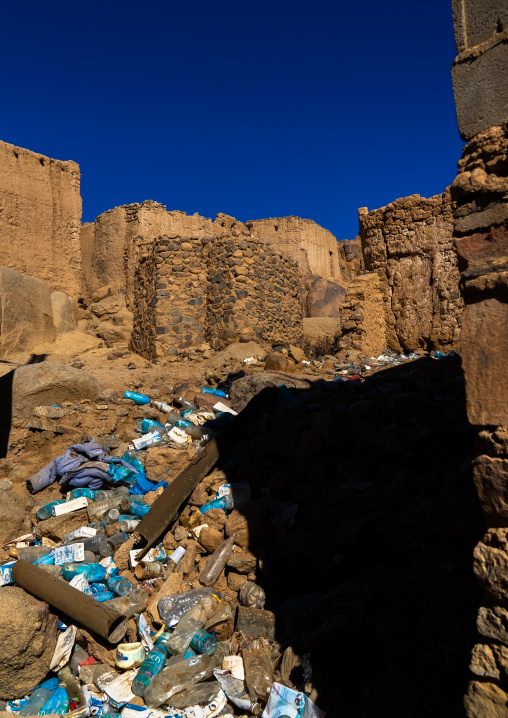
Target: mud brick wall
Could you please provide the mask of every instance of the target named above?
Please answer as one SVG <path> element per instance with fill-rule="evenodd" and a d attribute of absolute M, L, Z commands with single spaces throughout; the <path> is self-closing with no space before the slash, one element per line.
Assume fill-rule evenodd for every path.
<path fill-rule="evenodd" d="M 369 212 L 366 207 L 359 210 L 360 233 L 366 270 L 378 272 L 385 303 L 388 348 L 408 352 L 420 349 L 459 348 L 461 316 L 463 303 L 459 288 L 459 271 L 453 243 L 453 209 L 449 189 L 442 194 L 427 199 L 416 195 L 398 199 L 385 207 Z"/>
<path fill-rule="evenodd" d="M 209 245 L 209 287 L 207 301 L 207 313 L 208 339 L 214 348 L 219 348 L 243 335 L 259 341 L 284 344 L 288 343 L 299 344 L 302 338 L 303 308 L 301 304 L 297 262 L 247 233 L 237 237 L 226 235 L 218 237 Z"/>
<path fill-rule="evenodd" d="M 252 220 L 245 223 L 263 242 L 269 243 L 276 249 L 295 259 L 298 263 L 301 277 L 311 274 L 318 275 L 335 282 L 341 282 L 341 269 L 339 259 L 338 245 L 335 236 L 312 220 L 293 216 Z"/>
<path fill-rule="evenodd" d="M 338 241 L 338 249 L 340 266 L 343 283 L 352 280 L 365 269 L 364 264 L 361 240 L 359 236 L 352 240 L 342 240 Z"/>

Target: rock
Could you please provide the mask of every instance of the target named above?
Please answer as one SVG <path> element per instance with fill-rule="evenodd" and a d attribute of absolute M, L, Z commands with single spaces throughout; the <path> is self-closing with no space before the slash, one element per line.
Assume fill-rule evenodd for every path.
<path fill-rule="evenodd" d="M 125 309 L 125 299 L 123 294 L 116 294 L 107 296 L 98 302 L 94 303 L 90 306 L 90 310 L 96 317 L 108 319 L 122 310 Z"/>
<path fill-rule="evenodd" d="M 260 345 L 252 341 L 246 343 L 236 342 L 231 344 L 223 350 L 215 354 L 208 364 L 213 367 L 219 367 L 230 361 L 235 361 L 239 363 L 243 363 L 244 358 L 254 357 L 258 360 L 262 360 L 266 356 L 266 352 Z"/>
<path fill-rule="evenodd" d="M 225 513 L 222 509 L 212 509 L 206 512 L 206 522 L 208 526 L 216 529 L 221 532 L 227 520 L 227 517 Z"/>
<path fill-rule="evenodd" d="M 71 332 L 77 329 L 77 310 L 78 312 L 77 302 L 64 292 L 51 292 L 50 297 L 53 317 L 53 321 L 57 334 L 61 334 L 65 332 Z"/>
<path fill-rule="evenodd" d="M 483 606 L 478 611 L 477 626 L 478 631 L 483 637 L 491 638 L 502 643 L 508 644 L 508 610 L 500 606 L 494 606 L 490 608 Z"/>
<path fill-rule="evenodd" d="M 119 547 L 114 554 L 114 560 L 120 572 L 128 570 L 130 566 L 129 561 L 129 552 L 133 549 L 135 542 L 135 538 L 132 537 L 119 546 Z"/>
<path fill-rule="evenodd" d="M 475 546 L 473 557 L 473 570 L 481 586 L 495 599 L 500 602 L 504 602 L 508 588 L 508 546 L 507 537 L 508 529 L 497 528 L 488 530 L 482 541 Z"/>
<path fill-rule="evenodd" d="M 0 545 L 1 545 L 22 535 L 30 532 L 30 523 L 29 518 L 25 512 L 33 506 L 34 500 L 29 496 L 23 498 L 14 493 L 5 491 L 0 491 Z"/>
<path fill-rule="evenodd" d="M 468 692 L 464 699 L 464 704 L 466 712 L 467 718 L 507 718 L 508 714 L 508 695 L 493 683 L 482 683 L 474 681 L 469 684 Z"/>
<path fill-rule="evenodd" d="M 224 538 L 223 534 L 218 530 L 214 528 L 209 527 L 205 527 L 200 530 L 198 541 L 209 553 L 213 553 L 219 545 L 223 542 Z"/>
<path fill-rule="evenodd" d="M 293 345 L 289 345 L 289 355 L 296 363 L 300 363 L 304 358 L 305 360 L 305 352 L 300 348 Z"/>
<path fill-rule="evenodd" d="M 508 460 L 490 457 L 482 455 L 473 462 L 473 475 L 481 506 L 487 526 L 491 527 L 502 526 L 508 524 Z"/>
<path fill-rule="evenodd" d="M 130 340 L 132 332 L 132 326 L 115 325 L 112 321 L 101 321 L 95 329 L 97 335 L 102 338 L 107 342 L 114 344 L 115 343 L 128 343 Z"/>
<path fill-rule="evenodd" d="M 30 418 L 36 406 L 56 404 L 60 405 L 67 401 L 77 403 L 84 399 L 94 400 L 102 390 L 102 386 L 94 376 L 82 370 L 78 370 L 49 361 L 45 361 L 40 363 L 23 366 L 14 371 L 12 409 L 13 419 L 20 421 Z"/>
<path fill-rule="evenodd" d="M 12 269 L 5 267 L 0 267 L 0 305 L 2 309 L 0 321 L 0 357 L 26 352 L 33 352 L 36 345 L 43 341 L 52 341 L 56 334 L 52 316 L 52 310 L 49 287 L 45 282 Z"/>
<path fill-rule="evenodd" d="M 264 367 L 266 371 L 276 371 L 283 372 L 287 371 L 288 367 L 288 357 L 282 354 L 272 353 L 267 358 Z"/>
<path fill-rule="evenodd" d="M 238 592 L 247 581 L 248 579 L 246 575 L 241 575 L 230 571 L 227 577 L 228 587 L 232 590 Z"/>
<path fill-rule="evenodd" d="M 146 451 L 145 471 L 149 480 L 157 483 L 165 479 L 170 485 L 172 481 L 188 464 L 189 460 L 187 452 L 173 449 L 166 447 L 149 447 Z"/>
<path fill-rule="evenodd" d="M 45 537 L 57 542 L 64 541 L 65 535 L 84 525 L 88 525 L 89 521 L 86 509 L 80 509 L 80 510 L 61 515 L 62 516 L 52 517 L 37 524 L 34 529 L 34 535 L 39 539 Z M 47 501 L 43 501 L 42 504 L 47 503 Z"/>
<path fill-rule="evenodd" d="M 99 303 L 107 297 L 112 295 L 115 292 L 113 284 L 108 284 L 95 290 L 92 294 L 91 297 L 92 302 L 95 304 Z"/>
<path fill-rule="evenodd" d="M 116 668 L 115 659 L 116 661 L 116 647 L 103 639 L 102 638 L 100 643 L 94 636 L 85 629 L 79 626 L 76 635 L 76 643 L 84 648 L 89 655 L 94 657 L 99 662 Z"/>
<path fill-rule="evenodd" d="M 496 664 L 496 661 L 492 649 L 489 645 L 482 645 L 478 644 L 473 647 L 471 658 L 470 669 L 475 675 L 484 678 L 488 678 L 496 680 L 500 679 L 500 672 Z"/>
<path fill-rule="evenodd" d="M 80 331 L 71 331 L 60 335 L 50 344 L 38 344 L 35 348 L 36 353 L 44 354 L 50 359 L 61 360 L 68 361 L 77 354 L 82 354 L 99 348 L 102 343 L 100 339 L 87 333 Z"/>
<path fill-rule="evenodd" d="M 302 280 L 302 284 L 306 291 L 306 295 L 304 301 L 307 317 L 340 317 L 340 308 L 346 299 L 346 290 L 342 286 L 323 277 L 314 275 L 309 275 Z"/>
<path fill-rule="evenodd" d="M 284 382 L 284 376 L 279 373 L 261 372 L 238 379 L 233 383 L 230 392 L 230 397 L 231 407 L 238 412 L 242 410 L 253 397 L 267 387 L 275 387 L 279 384 Z M 310 388 L 310 382 L 305 379 L 300 379 L 292 376 L 287 378 L 290 380 L 290 386 L 299 389 Z"/>
<path fill-rule="evenodd" d="M 33 597 L 19 587 L 5 587 L 0 589 L 0 597 L 2 608 L 0 615 L 0 644 L 2 648 L 0 656 L 0 699 L 8 700 L 22 697 L 31 692 L 35 686 L 43 680 L 49 670 L 57 639 L 58 618 L 50 613 L 47 604 Z"/>
<path fill-rule="evenodd" d="M 270 611 L 263 609 L 259 609 L 242 606 L 239 606 L 237 615 L 236 630 L 241 632 L 246 635 L 251 636 L 260 636 L 273 638 L 275 634 L 275 615 Z"/>
<path fill-rule="evenodd" d="M 255 555 L 251 553 L 241 551 L 243 552 L 234 552 L 229 559 L 227 563 L 228 567 L 241 574 L 248 574 L 256 568 L 257 563 L 257 559 Z"/>

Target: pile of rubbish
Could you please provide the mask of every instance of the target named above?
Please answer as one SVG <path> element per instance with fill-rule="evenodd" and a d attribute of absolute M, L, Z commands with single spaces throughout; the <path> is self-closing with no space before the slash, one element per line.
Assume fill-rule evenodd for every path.
<path fill-rule="evenodd" d="M 31 534 L 12 540 L 0 569 L 5 592 L 14 584 L 47 603 L 61 621 L 57 645 L 47 673 L 29 696 L 12 695 L 5 709 L 25 715 L 39 714 L 203 717 L 260 715 L 265 718 L 379 715 L 399 715 L 401 707 L 413 716 L 453 714 L 455 700 L 461 701 L 465 684 L 461 675 L 448 675 L 446 665 L 463 666 L 465 679 L 474 629 L 471 620 L 480 599 L 470 571 L 471 552 L 483 529 L 473 485 L 467 470 L 473 435 L 465 414 L 464 382 L 459 357 L 450 354 L 439 361 L 429 358 L 400 363 L 359 381 L 353 375 L 314 382 L 307 390 L 273 385 L 260 391 L 236 417 L 226 396 L 210 394 L 206 404 L 201 389 L 179 387 L 169 402 L 151 402 L 161 413 L 160 422 L 138 421 L 139 441 L 119 457 L 112 456 L 98 441 L 82 441 L 29 480 L 30 491 L 43 490 L 48 481 L 58 481 L 66 500 L 41 504 Z M 183 437 L 197 448 L 193 460 L 176 476 L 168 475 L 156 484 L 145 471 L 146 458 L 157 445 L 178 451 Z M 416 697 L 423 676 L 434 689 Z M 149 397 L 132 393 L 132 401 L 149 403 Z"/>

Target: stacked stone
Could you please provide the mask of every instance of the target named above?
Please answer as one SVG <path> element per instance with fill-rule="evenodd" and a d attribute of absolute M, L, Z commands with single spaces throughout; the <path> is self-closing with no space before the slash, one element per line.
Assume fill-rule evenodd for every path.
<path fill-rule="evenodd" d="M 458 348 L 463 301 L 459 289 L 460 276 L 453 244 L 453 204 L 448 190 L 442 194 L 427 199 L 416 195 L 398 199 L 385 207 L 369 212 L 366 207 L 359 210 L 360 232 L 366 270 L 378 272 L 385 302 L 388 348 L 408 352 L 420 349 L 445 349 Z"/>
<path fill-rule="evenodd" d="M 343 304 L 340 311 L 341 319 L 341 334 L 338 345 L 340 352 L 356 351 L 365 356 L 377 356 L 386 349 L 386 324 L 379 278 L 375 272 L 357 276 L 350 284 L 348 290 L 348 301 Z"/>
<path fill-rule="evenodd" d="M 154 245 L 150 243 L 144 246 L 144 250 L 140 253 L 134 274 L 133 291 L 133 329 L 131 337 L 131 347 L 138 354 L 150 360 L 156 357 L 155 309 L 156 303 L 156 263 Z"/>
<path fill-rule="evenodd" d="M 344 282 L 352 280 L 359 274 L 364 271 L 364 265 L 361 241 L 359 235 L 352 240 L 343 239 L 337 242 L 341 275 Z"/>
<path fill-rule="evenodd" d="M 196 234 L 189 237 L 172 233 L 158 238 L 155 244 L 155 265 L 156 277 L 154 305 L 155 311 L 156 355 L 160 357 L 176 355 L 198 349 L 204 350 L 208 259 L 207 245 L 212 239 L 211 235 L 200 236 Z"/>
<path fill-rule="evenodd" d="M 210 343 L 217 349 L 242 337 L 273 343 L 300 345 L 302 337 L 303 313 L 300 292 L 297 262 L 252 237 L 247 229 L 240 231 L 234 229 L 218 236 L 210 246 L 209 257 L 209 282 L 207 312 L 208 335 Z"/>

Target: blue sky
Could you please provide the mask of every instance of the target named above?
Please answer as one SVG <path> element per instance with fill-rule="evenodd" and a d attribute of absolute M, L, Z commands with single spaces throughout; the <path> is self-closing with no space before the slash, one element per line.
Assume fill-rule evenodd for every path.
<path fill-rule="evenodd" d="M 118 205 L 152 199 L 178 210 L 212 216 L 221 211 L 243 220 L 290 214 L 312 219 L 342 238 L 353 238 L 358 230 L 357 207 L 380 208 L 398 197 L 416 193 L 427 196 L 442 192 L 453 180 L 462 145 L 457 129 L 450 73 L 455 51 L 450 0 L 431 0 L 418 4 L 400 0 L 345 2 L 338 0 L 175 0 L 29 1 L 2 3 L 0 139 L 53 157 L 78 161 L 82 172 L 83 221 L 92 221 L 99 213 Z"/>

